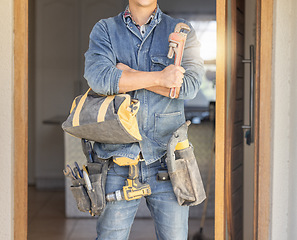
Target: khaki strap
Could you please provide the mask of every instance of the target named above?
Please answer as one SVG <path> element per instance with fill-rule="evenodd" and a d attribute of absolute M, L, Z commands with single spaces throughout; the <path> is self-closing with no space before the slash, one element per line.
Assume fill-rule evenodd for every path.
<path fill-rule="evenodd" d="M 105 119 L 106 113 L 109 105 L 113 100 L 116 97 L 113 95 L 111 96 L 107 96 L 106 98 L 101 105 L 99 111 L 98 110 L 97 122 L 103 122 Z"/>
<path fill-rule="evenodd" d="M 74 114 L 72 123 L 73 127 L 78 126 L 79 126 L 79 119 L 80 113 L 86 99 L 88 94 L 91 89 L 90 87 L 87 92 L 82 96 L 79 102 L 76 110 Z"/>
<path fill-rule="evenodd" d="M 136 165 L 137 165 L 140 159 L 140 158 L 139 154 L 136 159 L 132 159 L 125 157 L 115 157 L 114 156 L 113 161 L 120 166 Z"/>
<path fill-rule="evenodd" d="M 80 96 L 77 96 L 73 101 L 70 112 L 70 115 L 76 106 L 76 99 Z"/>

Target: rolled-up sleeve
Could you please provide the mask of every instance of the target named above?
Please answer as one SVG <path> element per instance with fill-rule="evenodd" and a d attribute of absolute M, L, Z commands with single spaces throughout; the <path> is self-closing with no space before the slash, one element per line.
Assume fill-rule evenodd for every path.
<path fill-rule="evenodd" d="M 202 78 L 205 72 L 204 67 L 204 62 L 200 55 L 200 44 L 197 39 L 195 31 L 191 25 L 188 23 L 191 29 L 191 30 L 188 34 L 184 50 L 182 65 L 186 71 L 184 75 L 184 79 L 179 95 L 179 99 L 193 99 L 197 94 L 200 88 Z"/>
<path fill-rule="evenodd" d="M 118 94 L 119 90 L 119 80 L 122 74 L 122 70 L 116 69 L 116 56 L 113 50 L 105 23 L 100 20 L 94 27 L 90 35 L 89 48 L 85 54 L 85 69 L 84 76 L 92 90 L 99 94 L 107 95 L 111 95 Z"/>

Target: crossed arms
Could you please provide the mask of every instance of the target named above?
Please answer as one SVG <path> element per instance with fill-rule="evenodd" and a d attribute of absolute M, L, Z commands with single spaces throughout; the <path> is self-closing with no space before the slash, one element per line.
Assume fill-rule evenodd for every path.
<path fill-rule="evenodd" d="M 177 91 L 177 97 L 180 99 L 190 99 L 195 97 L 199 89 L 202 77 L 204 73 L 203 61 L 200 57 L 200 45 L 196 38 L 194 31 L 190 31 L 186 44 L 182 64 L 183 67 L 171 65 L 158 72 L 149 72 L 137 71 L 122 63 L 116 63 L 116 56 L 112 48 L 106 25 L 104 21 L 99 21 L 94 27 L 91 33 L 89 48 L 85 55 L 85 74 L 84 76 L 87 80 L 89 85 L 95 92 L 106 95 L 111 95 L 141 89 L 145 89 L 167 97 L 169 96 L 170 87 L 176 87 Z"/>

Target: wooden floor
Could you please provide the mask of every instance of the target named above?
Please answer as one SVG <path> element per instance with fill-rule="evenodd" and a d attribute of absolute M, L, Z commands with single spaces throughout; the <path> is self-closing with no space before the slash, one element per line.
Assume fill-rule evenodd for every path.
<path fill-rule="evenodd" d="M 38 191 L 33 187 L 29 187 L 29 206 L 28 229 L 28 240 L 94 240 L 96 237 L 96 219 L 84 219 L 76 218 L 70 219 L 65 218 L 64 197 L 64 191 Z M 156 240 L 153 222 L 151 218 L 139 219 L 139 218 L 134 221 L 129 239 L 130 240 Z M 214 239 L 214 219 L 207 219 L 203 232 L 207 239 Z M 191 239 L 194 234 L 199 231 L 200 225 L 200 219 L 191 219 L 189 221 L 189 239 Z"/>

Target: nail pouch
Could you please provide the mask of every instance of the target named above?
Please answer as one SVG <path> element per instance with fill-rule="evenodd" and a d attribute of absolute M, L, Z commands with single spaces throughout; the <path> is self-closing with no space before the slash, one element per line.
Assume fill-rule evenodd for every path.
<path fill-rule="evenodd" d="M 106 205 L 105 192 L 105 187 L 107 174 L 109 163 L 109 161 L 100 161 L 99 159 L 99 162 L 93 163 L 88 163 L 87 168 L 88 166 L 89 178 L 91 182 L 92 188 L 93 189 L 87 191 L 91 204 L 91 215 L 100 215 L 103 211 Z"/>
<path fill-rule="evenodd" d="M 78 209 L 83 212 L 89 212 L 91 208 L 90 198 L 89 197 L 85 187 L 84 186 L 84 180 L 82 179 L 75 179 L 77 180 L 72 180 L 72 185 L 70 188 L 73 195 L 76 201 Z"/>
<path fill-rule="evenodd" d="M 175 171 L 168 171 L 173 188 L 178 201 L 179 205 L 184 206 L 193 206 L 198 204 L 202 202 L 206 197 L 203 184 L 197 162 L 194 154 L 193 147 L 191 146 L 181 150 L 175 150 L 175 164 L 176 166 Z"/>

